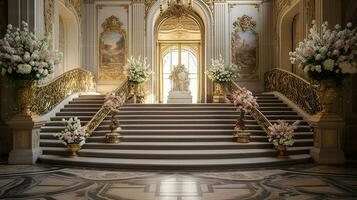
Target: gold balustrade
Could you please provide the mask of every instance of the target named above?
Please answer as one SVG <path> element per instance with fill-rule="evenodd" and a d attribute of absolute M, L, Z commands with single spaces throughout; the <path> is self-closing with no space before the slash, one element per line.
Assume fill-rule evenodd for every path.
<path fill-rule="evenodd" d="M 103 106 L 101 108 L 86 125 L 87 127 L 87 132 L 90 136 L 91 135 L 93 131 L 97 128 L 108 115 L 111 111 L 111 110 Z M 117 96 L 119 96 L 126 100 L 128 96 L 129 90 L 128 85 L 128 81 L 124 81 L 118 88 L 113 91 L 113 93 Z"/>
<path fill-rule="evenodd" d="M 312 84 L 306 80 L 300 77 L 295 74 L 282 69 L 275 68 L 265 74 L 265 79 L 264 77 L 265 85 L 265 91 L 276 91 L 281 93 L 296 104 L 302 109 L 311 115 L 320 112 L 322 109 L 319 99 L 317 91 L 318 86 Z"/>
<path fill-rule="evenodd" d="M 34 93 L 34 98 L 33 103 L 31 107 L 31 111 L 36 114 L 41 115 L 45 114 L 50 111 L 62 101 L 67 97 L 74 93 L 79 92 L 87 92 L 95 90 L 94 76 L 91 72 L 81 68 L 77 68 L 66 72 L 54 79 L 43 85 L 36 86 Z"/>
<path fill-rule="evenodd" d="M 258 123 L 263 129 L 265 131 L 267 135 L 270 134 L 269 127 L 269 126 L 273 126 L 272 125 L 268 119 L 260 112 L 259 108 L 255 107 L 253 107 L 250 112 L 251 115 Z M 236 91 L 242 91 L 242 88 L 236 83 L 232 81 L 230 85 L 230 88 L 231 92 Z"/>

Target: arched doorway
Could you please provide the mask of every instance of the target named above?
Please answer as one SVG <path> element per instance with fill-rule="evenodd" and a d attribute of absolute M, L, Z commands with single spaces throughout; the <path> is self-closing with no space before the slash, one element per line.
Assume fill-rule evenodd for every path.
<path fill-rule="evenodd" d="M 198 92 L 197 102 L 206 102 L 211 99 L 213 88 L 212 84 L 207 78 L 204 72 L 207 70 L 208 63 L 210 63 L 213 55 L 213 16 L 211 10 L 203 0 L 192 0 L 192 9 L 189 10 L 189 14 L 185 14 L 185 16 L 190 18 L 198 24 L 200 31 L 200 38 L 198 54 L 198 70 L 200 70 L 198 74 L 199 87 Z M 153 73 L 151 79 L 146 83 L 148 95 L 147 102 L 151 102 L 160 103 L 160 87 L 159 83 L 160 79 L 160 72 L 158 71 L 160 68 L 160 52 L 158 40 L 159 31 L 161 26 L 169 17 L 164 18 L 160 14 L 160 1 L 156 1 L 147 12 L 146 25 L 146 39 L 145 55 L 147 58 L 149 63 L 151 64 Z"/>
<path fill-rule="evenodd" d="M 201 47 L 201 29 L 198 22 L 192 17 L 186 16 L 180 17 L 171 17 L 163 20 L 159 27 L 157 39 L 158 63 L 159 63 L 157 71 L 159 76 L 157 80 L 158 91 L 157 98 L 160 103 L 166 103 L 169 91 L 171 90 L 171 82 L 169 78 L 171 72 L 176 65 L 183 64 L 188 69 L 189 73 L 190 84 L 189 88 L 193 99 L 192 103 L 202 102 L 200 96 L 201 83 L 204 76 L 200 60 L 202 56 Z"/>

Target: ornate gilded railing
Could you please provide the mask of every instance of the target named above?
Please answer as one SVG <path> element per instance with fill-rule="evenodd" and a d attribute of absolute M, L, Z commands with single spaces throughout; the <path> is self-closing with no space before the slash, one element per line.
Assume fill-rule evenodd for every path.
<path fill-rule="evenodd" d="M 79 92 L 85 92 L 94 91 L 95 89 L 94 77 L 92 73 L 88 71 L 81 68 L 76 68 L 65 73 L 45 84 L 37 86 L 35 89 L 34 101 L 32 106 L 31 111 L 39 115 L 43 115 L 50 111 L 62 101 L 67 97 L 74 93 Z"/>
<path fill-rule="evenodd" d="M 276 91 L 281 93 L 296 104 L 305 111 L 310 114 L 315 114 L 323 109 L 319 101 L 317 90 L 317 86 L 313 85 L 304 79 L 290 72 L 277 68 L 270 71 L 265 74 L 265 91 Z"/>
<path fill-rule="evenodd" d="M 93 131 L 97 128 L 108 115 L 111 111 L 107 108 L 103 106 L 101 108 L 86 125 L 87 127 L 87 132 L 90 136 L 91 135 Z M 127 99 L 129 91 L 128 85 L 128 81 L 124 81 L 118 88 L 113 91 L 114 94 L 123 98 L 123 99 Z"/>
<path fill-rule="evenodd" d="M 259 110 L 259 108 L 255 107 L 254 106 L 250 112 L 251 115 L 258 123 L 264 130 L 268 135 L 270 132 L 268 128 L 268 127 L 272 125 L 269 121 Z M 235 90 L 242 91 L 242 88 L 236 83 L 232 81 L 230 85 L 230 90 L 233 91 L 237 91 Z"/>

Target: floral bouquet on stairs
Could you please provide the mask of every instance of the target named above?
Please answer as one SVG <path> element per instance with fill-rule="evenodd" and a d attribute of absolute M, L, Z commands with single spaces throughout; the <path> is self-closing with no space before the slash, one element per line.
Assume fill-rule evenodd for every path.
<path fill-rule="evenodd" d="M 235 137 L 237 137 L 237 142 L 241 142 L 245 143 L 249 142 L 250 136 L 250 134 L 245 131 L 245 123 L 244 118 L 246 113 L 250 113 L 253 107 L 259 107 L 259 105 L 257 102 L 257 97 L 254 97 L 251 91 L 247 90 L 246 88 L 242 88 L 242 90 L 238 90 L 234 92 L 232 96 L 234 105 L 236 106 L 238 111 L 240 111 L 240 117 L 237 121 L 235 129 L 236 130 Z"/>
<path fill-rule="evenodd" d="M 62 119 L 63 123 L 64 121 L 65 128 L 62 132 L 55 135 L 55 136 L 61 140 L 63 144 L 64 144 L 68 147 L 71 152 L 71 156 L 77 156 L 77 153 L 80 149 L 83 144 L 85 144 L 86 139 L 88 135 L 86 131 L 87 126 L 81 126 L 80 120 L 76 117 L 72 118 L 68 119 L 70 120 Z"/>
<path fill-rule="evenodd" d="M 286 147 L 288 146 L 292 146 L 294 143 L 293 134 L 295 129 L 297 129 L 300 122 L 301 121 L 297 121 L 290 125 L 286 122 L 283 120 L 278 120 L 278 123 L 273 124 L 273 125 L 268 128 L 270 132 L 268 136 L 269 142 L 273 143 L 278 152 L 278 157 L 282 157 L 286 155 Z"/>

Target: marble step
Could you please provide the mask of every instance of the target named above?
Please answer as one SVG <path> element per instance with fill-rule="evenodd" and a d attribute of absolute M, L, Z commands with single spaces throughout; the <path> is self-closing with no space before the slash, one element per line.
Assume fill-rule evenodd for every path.
<path fill-rule="evenodd" d="M 274 148 L 273 144 L 266 142 L 255 142 L 245 143 L 223 142 L 123 142 L 118 144 L 96 143 L 87 143 L 82 147 L 85 149 L 137 149 L 160 150 L 171 150 L 178 149 L 176 150 L 190 149 L 192 150 L 203 149 L 255 149 Z M 57 140 L 41 140 L 40 143 L 41 147 L 64 147 L 64 144 Z M 295 147 L 308 146 L 312 146 L 313 140 L 311 139 L 296 139 L 294 145 Z"/>
<path fill-rule="evenodd" d="M 213 151 L 209 150 L 165 150 L 166 151 L 158 150 L 124 150 L 102 149 L 81 149 L 79 155 L 82 157 L 113 158 L 120 159 L 120 158 L 133 159 L 166 159 L 170 160 L 175 159 L 216 159 L 239 158 L 266 157 L 276 157 L 276 149 L 239 149 L 217 150 Z M 43 149 L 43 154 L 57 155 L 61 155 L 65 156 L 68 155 L 68 149 L 66 148 L 47 147 Z M 308 154 L 311 148 L 309 147 L 287 147 L 287 155 Z"/>
<path fill-rule="evenodd" d="M 172 160 L 162 159 L 131 159 L 105 158 L 81 157 L 81 156 L 73 158 L 67 156 L 49 155 L 41 155 L 39 158 L 39 162 L 48 164 L 65 165 L 81 166 L 94 167 L 132 169 L 172 169 L 176 170 L 189 169 L 201 169 L 234 168 L 234 169 L 251 167 L 255 168 L 265 166 L 263 167 L 282 165 L 305 163 L 311 161 L 311 156 L 308 154 L 300 154 L 298 155 L 292 155 L 284 158 L 270 157 L 239 158 L 225 159 L 176 159 Z"/>
<path fill-rule="evenodd" d="M 119 120 L 120 124 L 235 124 L 237 120 L 238 119 L 146 119 L 142 120 L 132 119 L 121 119 Z M 44 125 L 47 126 L 63 126 L 64 124 L 61 119 L 57 118 L 56 120 L 49 121 Z M 245 120 L 246 125 L 258 125 L 257 121 L 255 120 Z M 111 123 L 109 119 L 102 121 L 102 125 L 107 125 Z M 83 125 L 87 124 L 90 120 L 81 120 L 81 124 Z M 310 125 L 305 121 L 301 121 L 299 125 Z M 284 120 L 289 123 L 293 123 L 296 121 L 294 120 Z M 277 120 L 270 120 L 271 123 L 277 123 Z"/>
<path fill-rule="evenodd" d="M 213 138 L 217 137 L 224 138 L 232 138 L 234 131 L 230 130 L 214 131 L 201 131 L 203 132 L 196 131 L 182 132 L 178 133 L 177 130 L 169 130 L 165 132 L 163 131 L 146 131 L 148 130 L 142 131 L 126 131 L 124 130 L 120 133 L 125 141 L 131 141 L 126 138 L 131 138 L 135 139 L 146 138 L 142 140 L 150 138 L 161 140 L 161 138 L 167 138 L 171 139 L 176 138 L 187 138 L 185 137 L 194 138 Z M 294 132 L 294 139 L 313 139 L 313 132 Z M 251 133 L 251 136 L 258 136 L 255 138 L 267 138 L 267 134 L 262 130 L 250 130 L 247 132 Z M 111 131 L 106 131 L 100 130 L 102 131 L 96 131 L 89 137 L 90 141 L 94 140 L 91 138 L 104 138 L 105 135 Z M 43 132 L 39 135 L 41 139 L 58 139 L 54 135 L 58 132 Z"/>
<path fill-rule="evenodd" d="M 214 130 L 218 129 L 219 130 L 226 129 L 233 130 L 235 126 L 235 124 L 121 124 L 121 128 L 124 130 L 150 130 L 154 131 L 163 129 L 168 130 L 195 130 L 199 129 L 200 130 L 204 130 L 209 129 Z M 63 130 L 64 130 L 64 126 L 45 126 L 41 128 L 41 131 L 48 132 L 54 132 L 52 131 L 59 132 Z M 253 125 L 247 124 L 246 127 L 247 130 L 260 130 L 262 129 L 260 125 Z M 310 126 L 297 126 L 299 127 L 295 130 L 301 132 L 305 131 L 309 131 L 311 130 Z M 101 125 L 95 130 L 109 130 L 109 125 Z"/>

